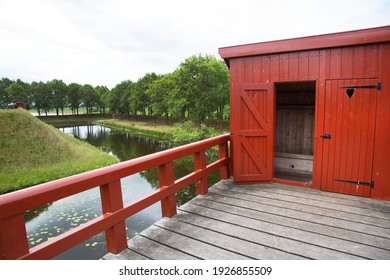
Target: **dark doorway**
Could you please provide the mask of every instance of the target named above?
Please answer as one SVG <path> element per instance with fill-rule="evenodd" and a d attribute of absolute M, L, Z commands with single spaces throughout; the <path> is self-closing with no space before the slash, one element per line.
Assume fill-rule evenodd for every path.
<path fill-rule="evenodd" d="M 316 81 L 307 81 L 305 82 L 293 82 L 275 83 L 276 105 L 275 149 L 274 160 L 274 177 L 280 179 L 303 182 L 312 182 L 314 135 L 315 97 L 316 85 Z"/>

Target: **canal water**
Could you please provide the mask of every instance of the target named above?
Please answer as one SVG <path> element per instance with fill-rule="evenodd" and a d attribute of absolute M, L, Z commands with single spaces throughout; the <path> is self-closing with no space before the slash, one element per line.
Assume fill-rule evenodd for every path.
<path fill-rule="evenodd" d="M 35 246 L 70 229 L 101 215 L 102 214 L 99 187 L 87 191 L 52 203 L 36 209 L 31 210 L 26 213 L 26 228 L 30 248 Z M 60 128 L 63 132 L 87 142 L 99 148 L 122 161 L 129 160 L 141 156 L 170 148 L 170 144 L 160 142 L 143 137 L 138 137 L 98 125 L 80 126 Z M 149 193 L 158 187 L 157 168 L 149 170 L 121 179 L 123 198 L 125 204 L 135 200 Z M 99 259 L 107 253 L 106 248 L 104 231 L 54 258 L 59 259 L 76 260 L 83 259 L 92 260 Z M 125 220 L 128 240 L 161 218 L 160 204 L 157 203 Z M 192 156 L 174 162 L 176 179 L 193 171 Z M 177 204 L 180 206 L 195 196 L 195 189 L 192 185 L 177 193 Z M 209 176 L 209 185 L 213 184 L 219 179 L 217 172 Z M 209 151 L 209 158 L 215 157 L 212 151 Z"/>

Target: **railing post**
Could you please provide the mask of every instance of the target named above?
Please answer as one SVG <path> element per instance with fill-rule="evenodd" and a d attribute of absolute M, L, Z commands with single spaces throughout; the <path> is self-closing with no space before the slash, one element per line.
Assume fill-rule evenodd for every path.
<path fill-rule="evenodd" d="M 225 143 L 219 144 L 219 158 L 221 159 L 228 158 L 228 142 L 223 142 Z M 229 163 L 226 163 L 228 164 L 220 168 L 220 175 L 221 179 L 228 179 L 230 178 L 230 174 Z"/>
<path fill-rule="evenodd" d="M 103 214 L 111 213 L 123 208 L 123 202 L 122 195 L 120 179 L 116 181 L 100 186 L 100 191 L 102 204 L 102 208 Z M 107 251 L 112 253 L 117 254 L 124 250 L 127 246 L 127 239 L 125 221 L 123 221 L 105 230 L 105 234 L 106 240 Z"/>
<path fill-rule="evenodd" d="M 0 220 L 0 260 L 13 259 L 17 259 L 22 256 L 29 253 L 29 249 L 28 245 L 27 236 L 24 217 L 24 213 L 20 213 L 20 214 Z"/>
<path fill-rule="evenodd" d="M 164 164 L 163 164 L 158 167 L 158 172 L 159 184 L 160 188 L 165 187 L 166 187 L 173 184 L 174 182 L 174 171 L 173 162 L 168 162 Z M 176 206 L 176 198 L 175 194 L 173 194 L 161 200 L 161 202 L 162 216 L 171 218 L 172 217 L 177 213 Z"/>
<path fill-rule="evenodd" d="M 203 151 L 196 152 L 194 155 L 194 169 L 195 173 L 201 171 L 206 168 L 207 164 L 206 163 L 206 157 L 205 150 L 201 150 Z M 196 193 L 199 195 L 203 195 L 208 193 L 208 180 L 207 176 L 201 178 L 197 183 L 196 181 Z"/>

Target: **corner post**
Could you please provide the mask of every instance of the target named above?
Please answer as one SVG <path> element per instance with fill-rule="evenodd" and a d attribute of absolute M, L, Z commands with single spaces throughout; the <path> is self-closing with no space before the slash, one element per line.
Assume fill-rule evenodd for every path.
<path fill-rule="evenodd" d="M 219 159 L 223 159 L 228 158 L 228 142 L 223 142 L 225 143 L 219 144 Z M 221 167 L 220 170 L 220 175 L 221 179 L 229 179 L 230 177 L 230 169 L 229 167 L 230 163 L 228 161 L 227 164 Z"/>
<path fill-rule="evenodd" d="M 100 186 L 100 192 L 102 204 L 102 209 L 103 215 L 112 213 L 118 210 L 123 208 L 123 203 L 121 185 L 120 180 L 117 180 L 110 183 Z M 127 237 L 126 230 L 125 221 L 122 221 L 117 224 L 105 230 L 106 241 L 107 251 L 112 253 L 117 254 L 127 248 Z"/>
<path fill-rule="evenodd" d="M 199 172 L 205 169 L 207 165 L 206 162 L 206 157 L 205 150 L 201 150 L 203 151 L 196 152 L 194 155 L 194 169 L 195 173 Z M 203 195 L 208 193 L 208 180 L 207 176 L 201 178 L 197 183 L 196 181 L 196 193 L 199 195 Z"/>
<path fill-rule="evenodd" d="M 158 173 L 159 183 L 160 189 L 168 187 L 174 183 L 174 171 L 173 162 L 172 161 L 166 163 L 159 166 L 158 167 Z M 171 218 L 172 217 L 177 214 L 176 203 L 176 199 L 175 192 L 167 197 L 161 200 L 161 202 L 162 216 Z"/>
<path fill-rule="evenodd" d="M 21 213 L 14 216 L 8 217 L 0 220 L 0 260 L 8 260 L 17 259 L 29 253 L 29 249 L 27 239 L 27 234 L 26 230 L 24 217 L 24 213 Z"/>

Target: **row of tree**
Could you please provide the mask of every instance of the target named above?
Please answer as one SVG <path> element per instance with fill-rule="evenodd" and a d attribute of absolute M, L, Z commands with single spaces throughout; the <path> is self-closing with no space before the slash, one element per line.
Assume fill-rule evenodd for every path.
<path fill-rule="evenodd" d="M 135 83 L 129 80 L 123 81 L 110 90 L 105 86 L 94 87 L 88 84 L 82 85 L 76 83 L 66 84 L 61 80 L 56 79 L 46 82 L 38 82 L 26 83 L 20 80 L 13 81 L 7 78 L 2 78 L 0 82 L 0 108 L 8 108 L 17 102 L 23 102 L 27 109 L 36 109 L 39 115 L 46 114 L 51 110 L 55 109 L 57 115 L 63 114 L 65 108 L 70 108 L 73 114 L 78 114 L 79 108 L 85 107 L 88 114 L 97 111 L 101 113 L 107 113 L 125 115 L 144 115 L 165 117 L 167 121 L 171 117 L 183 119 L 188 118 L 203 121 L 207 118 L 224 119 L 229 118 L 229 72 L 224 62 L 209 55 L 199 55 L 186 58 L 174 72 L 162 75 L 158 75 L 154 73 L 147 73 Z"/>

